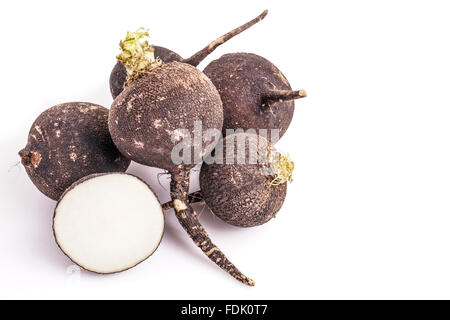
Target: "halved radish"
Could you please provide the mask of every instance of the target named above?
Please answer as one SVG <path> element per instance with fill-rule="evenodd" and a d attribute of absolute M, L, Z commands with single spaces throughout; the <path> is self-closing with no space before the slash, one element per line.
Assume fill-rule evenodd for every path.
<path fill-rule="evenodd" d="M 56 241 L 61 250 L 75 263 L 86 270 L 102 274 L 120 272 L 133 267 L 149 257 L 157 248 L 162 238 L 164 227 L 164 217 L 161 205 L 153 192 L 147 184 L 133 175 L 122 173 L 107 173 L 90 175 L 77 181 L 63 193 L 55 209 L 53 224 L 53 229 Z"/>

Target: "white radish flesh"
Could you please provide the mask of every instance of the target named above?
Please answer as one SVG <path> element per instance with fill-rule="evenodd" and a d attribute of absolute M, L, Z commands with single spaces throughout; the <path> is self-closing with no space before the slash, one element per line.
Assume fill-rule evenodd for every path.
<path fill-rule="evenodd" d="M 90 176 L 75 183 L 64 193 L 56 206 L 53 225 L 56 242 L 65 254 L 75 263 L 87 270 L 99 273 L 113 273 L 126 270 L 138 264 L 150 256 L 157 248 L 162 238 L 164 227 L 164 218 L 161 206 L 157 198 L 146 183 L 132 175 L 120 173 L 111 173 Z"/>

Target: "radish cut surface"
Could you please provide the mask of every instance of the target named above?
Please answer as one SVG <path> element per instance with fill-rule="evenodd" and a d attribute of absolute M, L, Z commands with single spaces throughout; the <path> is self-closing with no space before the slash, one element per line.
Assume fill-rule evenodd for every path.
<path fill-rule="evenodd" d="M 76 182 L 62 195 L 55 209 L 53 228 L 57 244 L 70 259 L 84 269 L 99 273 L 113 273 L 123 271 L 136 265 L 150 256 L 157 248 L 162 238 L 164 227 L 164 217 L 161 205 L 155 195 L 147 184 L 135 176 L 121 173 L 91 175 Z"/>

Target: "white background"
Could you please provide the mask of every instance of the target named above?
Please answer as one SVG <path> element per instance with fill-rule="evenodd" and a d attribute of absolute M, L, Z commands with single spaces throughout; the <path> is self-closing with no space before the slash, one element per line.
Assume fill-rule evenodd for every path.
<path fill-rule="evenodd" d="M 0 298 L 250 298 L 450 298 L 450 150 L 450 76 L 449 7 L 446 1 L 165 1 L 123 1 L 9 1 L 2 3 L 0 15 L 1 104 L 0 215 Z M 25 145 L 29 128 L 40 112 L 55 104 L 71 101 L 88 101 L 109 107 L 112 101 L 107 81 L 118 50 L 118 42 L 125 32 L 142 26 L 149 27 L 154 44 L 168 47 L 186 58 L 218 36 L 259 14 L 267 7 L 270 13 L 265 20 L 221 47 L 200 65 L 201 70 L 212 60 L 227 52 L 253 52 L 266 57 L 282 70 L 294 88 L 305 88 L 309 97 L 297 102 L 293 124 L 277 146 L 295 159 L 296 169 L 284 206 L 276 219 L 257 229 L 239 229 L 222 223 L 200 207 L 202 221 L 214 240 L 238 267 L 257 282 L 254 288 L 242 286 L 208 261 L 185 234 L 171 212 L 167 213 L 166 232 L 161 246 L 151 258 L 132 270 L 111 276 L 99 276 L 86 272 L 72 273 L 71 264 L 55 245 L 51 230 L 51 220 L 55 203 L 38 192 L 19 163 L 17 151 Z M 155 180 L 158 170 L 133 164 L 129 172 L 137 174 L 153 185 L 163 202 L 169 195 Z M 168 180 L 163 177 L 162 182 L 166 189 Z"/>

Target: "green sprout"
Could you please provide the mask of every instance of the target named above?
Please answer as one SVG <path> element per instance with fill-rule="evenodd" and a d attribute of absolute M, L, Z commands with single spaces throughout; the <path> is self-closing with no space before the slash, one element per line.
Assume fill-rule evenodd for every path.
<path fill-rule="evenodd" d="M 162 61 L 158 58 L 156 59 L 154 55 L 154 48 L 148 43 L 149 34 L 148 29 L 140 28 L 135 32 L 127 32 L 125 39 L 120 41 L 120 47 L 122 51 L 116 58 L 125 66 L 127 73 L 127 80 L 130 81 L 143 74 L 147 74 L 151 72 L 156 68 L 162 65 Z"/>
<path fill-rule="evenodd" d="M 271 174 L 270 175 L 272 179 L 270 183 L 271 186 L 283 184 L 288 181 L 291 183 L 293 181 L 292 176 L 294 168 L 294 162 L 290 160 L 289 154 L 285 155 L 278 152 L 269 151 L 267 155 L 268 162 L 270 165 L 270 170 Z"/>

